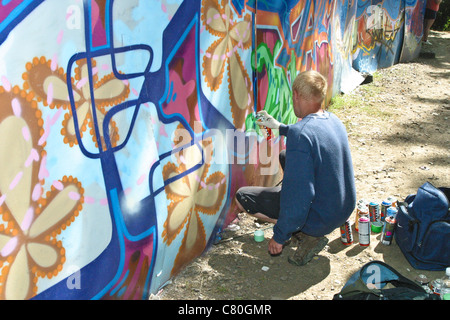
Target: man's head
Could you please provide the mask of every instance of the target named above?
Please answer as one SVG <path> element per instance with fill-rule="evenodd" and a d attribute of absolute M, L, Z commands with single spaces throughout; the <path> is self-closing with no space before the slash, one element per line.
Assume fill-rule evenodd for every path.
<path fill-rule="evenodd" d="M 293 94 L 294 110 L 297 117 L 302 118 L 311 113 L 314 113 L 320 110 L 327 93 L 327 81 L 325 77 L 316 71 L 311 70 L 300 73 L 296 78 L 292 86 Z"/>

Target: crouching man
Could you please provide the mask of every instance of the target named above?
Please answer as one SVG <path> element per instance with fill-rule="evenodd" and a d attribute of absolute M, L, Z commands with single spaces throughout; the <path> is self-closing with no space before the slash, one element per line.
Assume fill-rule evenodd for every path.
<path fill-rule="evenodd" d="M 273 256 L 281 253 L 285 244 L 291 237 L 298 242 L 298 247 L 294 255 L 288 258 L 289 262 L 298 265 L 304 265 L 326 246 L 328 240 L 325 236 L 345 223 L 355 208 L 356 202 L 356 194 L 352 162 L 346 129 L 342 123 L 333 113 L 326 111 L 325 100 L 327 89 L 327 80 L 317 71 L 307 71 L 299 74 L 292 85 L 294 114 L 302 120 L 292 125 L 283 125 L 264 111 L 260 111 L 261 119 L 256 123 L 271 129 L 278 129 L 280 134 L 286 136 L 286 151 L 280 154 L 280 159 L 284 172 L 282 184 L 274 187 L 262 187 L 250 186 L 240 188 L 236 194 L 236 201 L 239 208 L 255 217 L 275 224 L 273 228 L 273 238 L 269 241 L 268 250 Z"/>

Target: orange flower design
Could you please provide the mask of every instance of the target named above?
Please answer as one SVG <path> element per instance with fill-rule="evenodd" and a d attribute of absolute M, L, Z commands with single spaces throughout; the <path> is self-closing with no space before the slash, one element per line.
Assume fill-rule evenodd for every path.
<path fill-rule="evenodd" d="M 64 115 L 63 126 L 61 132 L 64 137 L 64 143 L 68 144 L 72 147 L 74 144 L 78 144 L 76 137 L 76 130 L 73 116 L 70 107 L 66 78 L 64 70 L 42 56 L 40 59 L 34 58 L 32 63 L 27 63 L 26 67 L 27 71 L 23 75 L 25 90 L 31 90 L 31 94 L 37 96 L 38 101 L 42 101 L 45 106 L 50 106 L 50 108 L 61 107 L 65 110 L 70 110 Z M 106 76 L 99 81 L 98 79 L 96 63 L 92 58 L 93 74 L 92 78 L 95 98 L 95 109 L 102 142 L 104 141 L 103 131 L 103 121 L 108 107 L 116 105 L 124 101 L 128 96 L 130 91 L 129 85 L 116 78 L 113 73 Z M 82 137 L 85 132 L 89 126 L 92 139 L 98 148 L 98 143 L 93 125 L 92 103 L 90 91 L 88 67 L 86 59 L 82 60 L 78 60 L 74 78 L 72 78 L 71 84 L 74 97 L 80 135 Z M 109 125 L 109 136 L 113 147 L 116 146 L 119 139 L 118 129 L 115 122 L 111 121 Z"/>
<path fill-rule="evenodd" d="M 208 32 L 215 36 L 220 37 L 207 50 L 203 58 L 203 73 L 206 82 L 213 92 L 218 90 L 222 82 L 225 68 L 227 64 L 228 80 L 228 88 L 234 125 L 238 128 L 242 128 L 246 115 L 250 112 L 253 107 L 253 90 L 251 80 L 242 62 L 238 49 L 245 50 L 251 48 L 252 40 L 252 28 L 251 17 L 248 13 L 241 21 L 234 21 L 232 9 L 227 1 L 223 0 L 220 6 L 217 0 L 202 0 L 202 12 L 201 19 Z"/>
<path fill-rule="evenodd" d="M 1 170 L 0 179 L 0 299 L 28 299 L 36 295 L 38 276 L 51 278 L 60 272 L 65 261 L 65 250 L 61 242 L 56 239 L 57 235 L 74 221 L 82 208 L 84 190 L 76 178 L 65 177 L 61 180 L 54 181 L 50 191 L 45 194 L 42 186 L 48 174 L 45 167 L 47 157 L 41 139 L 44 132 L 42 119 L 36 101 L 32 100 L 27 92 L 15 87 L 8 93 L 0 86 L 0 164 Z"/>
<path fill-rule="evenodd" d="M 170 162 L 163 167 L 163 177 L 165 181 L 181 174 L 197 165 L 202 163 L 202 154 L 203 152 L 205 162 L 198 169 L 167 185 L 165 191 L 168 199 L 171 201 L 168 207 L 168 217 L 164 224 L 164 228 L 162 237 L 169 246 L 181 231 L 186 224 L 186 227 L 181 246 L 177 255 L 173 269 L 171 274 L 177 274 L 184 266 L 202 253 L 206 246 L 206 235 L 204 226 L 202 221 L 201 214 L 214 215 L 219 211 L 226 191 L 225 175 L 219 171 L 209 174 L 210 163 L 208 159 L 211 159 L 212 154 L 205 154 L 212 149 L 207 147 L 212 143 L 210 139 L 202 143 L 203 150 L 197 145 L 184 148 L 175 156 L 178 158 L 178 165 Z"/>

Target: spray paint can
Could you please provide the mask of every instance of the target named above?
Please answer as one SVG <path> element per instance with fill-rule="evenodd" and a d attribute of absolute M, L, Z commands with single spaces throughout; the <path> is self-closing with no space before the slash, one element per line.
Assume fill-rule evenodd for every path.
<path fill-rule="evenodd" d="M 390 208 L 387 208 L 386 212 L 386 216 L 388 217 L 392 217 L 396 218 L 396 216 L 398 212 L 397 208 L 393 207 L 388 207 Z"/>
<path fill-rule="evenodd" d="M 345 245 L 349 245 L 353 243 L 353 235 L 352 233 L 350 219 L 348 219 L 340 228 L 341 238 L 341 242 Z"/>
<path fill-rule="evenodd" d="M 396 221 L 394 216 L 389 216 L 385 218 L 382 234 L 381 242 L 385 245 L 390 245 L 392 242 L 395 229 Z"/>
<path fill-rule="evenodd" d="M 441 293 L 442 281 L 441 279 L 435 279 L 429 283 L 429 287 L 431 290 L 433 294 L 440 296 Z"/>
<path fill-rule="evenodd" d="M 272 132 L 270 128 L 266 127 L 263 127 L 266 129 L 267 133 L 266 140 L 269 141 L 270 141 L 272 136 Z M 256 121 L 261 120 L 265 120 L 265 119 L 264 115 L 259 114 L 255 114 L 253 115 Z"/>
<path fill-rule="evenodd" d="M 368 201 L 367 200 L 363 198 L 364 199 L 360 199 L 357 203 L 357 206 L 366 206 L 368 205 Z"/>
<path fill-rule="evenodd" d="M 369 246 L 370 244 L 370 219 L 367 217 L 361 217 L 359 220 L 359 233 L 358 231 L 359 238 L 359 242 L 360 246 Z"/>
<path fill-rule="evenodd" d="M 373 222 L 377 221 L 381 221 L 380 211 L 380 207 L 379 203 L 373 201 L 369 203 L 369 211 L 370 221 Z"/>
<path fill-rule="evenodd" d="M 369 210 L 366 203 L 363 204 L 359 204 L 356 211 L 355 226 L 355 230 L 358 231 L 359 231 L 359 219 L 362 217 L 369 217 Z"/>
<path fill-rule="evenodd" d="M 381 204 L 381 221 L 385 221 L 385 219 L 387 215 L 387 209 L 392 206 L 392 203 L 389 201 L 388 200 L 384 200 Z"/>
<path fill-rule="evenodd" d="M 391 206 L 393 207 L 397 207 L 397 198 L 393 197 L 394 196 L 389 196 L 386 200 L 389 202 L 391 202 Z"/>

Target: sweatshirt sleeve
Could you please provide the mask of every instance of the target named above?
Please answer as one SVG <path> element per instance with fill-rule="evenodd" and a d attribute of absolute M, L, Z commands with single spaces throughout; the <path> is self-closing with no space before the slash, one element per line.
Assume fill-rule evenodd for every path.
<path fill-rule="evenodd" d="M 292 233 L 301 230 L 307 220 L 311 205 L 315 194 L 314 184 L 314 164 L 308 147 L 299 147 L 296 145 L 294 149 L 289 144 L 289 138 L 286 153 L 286 162 L 280 198 L 280 211 L 278 220 L 273 229 L 274 233 L 273 238 L 277 243 L 284 244 L 290 238 Z"/>
<path fill-rule="evenodd" d="M 283 124 L 280 124 L 279 130 L 279 134 L 287 137 L 289 128 L 289 126 L 282 123 Z"/>

